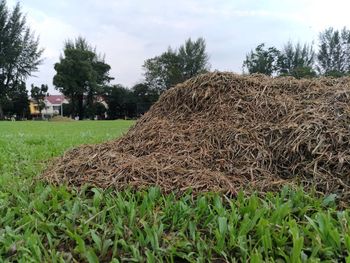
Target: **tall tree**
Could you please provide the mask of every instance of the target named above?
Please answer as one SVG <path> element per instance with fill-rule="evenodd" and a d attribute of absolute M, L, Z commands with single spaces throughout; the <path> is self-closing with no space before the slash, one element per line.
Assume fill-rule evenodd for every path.
<path fill-rule="evenodd" d="M 101 93 L 103 91 L 103 87 L 112 79 L 109 74 L 110 66 L 106 64 L 103 57 L 97 54 L 95 49 L 90 46 L 84 38 L 80 37 L 73 41 L 69 40 L 65 43 L 63 55 L 60 57 L 60 61 L 55 64 L 56 76 L 55 74 L 53 82 L 56 88 L 69 98 L 72 106 L 72 115 L 78 115 L 81 120 L 84 116 L 84 96 L 87 106 L 88 107 L 92 107 L 94 102 L 94 96 Z"/>
<path fill-rule="evenodd" d="M 256 48 L 246 55 L 246 58 L 243 63 L 243 69 L 247 69 L 249 74 L 257 73 L 261 73 L 269 76 L 273 74 L 277 71 L 277 61 L 280 53 L 279 50 L 274 47 L 270 47 L 266 49 L 264 43 L 260 43 Z"/>
<path fill-rule="evenodd" d="M 132 87 L 132 89 L 133 95 L 135 99 L 136 107 L 136 113 L 138 116 L 147 112 L 152 105 L 158 100 L 159 96 L 159 94 L 146 83 L 139 83 Z"/>
<path fill-rule="evenodd" d="M 32 98 L 36 103 L 38 107 L 41 116 L 42 110 L 45 106 L 44 100 L 48 90 L 48 86 L 43 84 L 40 86 L 42 87 L 34 86 L 32 83 L 31 88 L 31 96 Z"/>
<path fill-rule="evenodd" d="M 26 17 L 22 14 L 20 4 L 18 2 L 12 11 L 8 9 L 5 0 L 0 1 L 0 119 L 3 119 L 4 115 L 3 110 L 3 104 L 8 98 L 11 91 L 16 89 L 23 82 L 36 70 L 42 61 L 40 58 L 42 54 L 43 50 L 39 48 L 39 41 L 26 25 Z"/>
<path fill-rule="evenodd" d="M 319 50 L 317 55 L 318 63 L 318 70 L 321 74 L 329 76 L 334 76 L 338 77 L 344 75 L 349 72 L 350 68 L 350 31 L 345 27 L 340 31 L 334 29 L 331 27 L 320 33 L 319 40 Z"/>
<path fill-rule="evenodd" d="M 107 110 L 104 104 L 100 102 L 96 101 L 91 105 L 85 105 L 87 106 L 85 112 L 86 117 L 90 118 L 91 120 L 96 118 L 95 117 L 97 116 L 98 119 L 104 119 L 104 115 L 107 111 Z"/>
<path fill-rule="evenodd" d="M 189 39 L 177 50 L 169 47 L 168 50 L 160 55 L 145 61 L 143 67 L 145 71 L 145 80 L 151 88 L 157 90 L 159 93 L 169 88 L 194 76 L 207 71 L 210 69 L 209 61 L 209 57 L 206 51 L 206 46 L 204 38 L 198 38 L 195 42 Z"/>
<path fill-rule="evenodd" d="M 17 118 L 26 118 L 29 113 L 29 100 L 28 95 L 25 84 L 24 82 L 21 82 L 12 87 L 11 91 L 8 95 L 8 99 L 4 104 L 4 115 L 11 116 L 16 115 Z"/>
<path fill-rule="evenodd" d="M 136 109 L 135 100 L 133 94 L 130 90 L 126 88 L 121 85 L 113 85 L 115 86 L 105 87 L 105 93 L 104 98 L 108 106 L 107 114 L 109 119 L 113 119 L 130 117 L 134 117 L 136 114 Z"/>
<path fill-rule="evenodd" d="M 176 51 L 172 50 L 169 46 L 168 50 L 160 55 L 150 59 L 147 59 L 144 63 L 143 67 L 145 71 L 145 79 L 149 86 L 160 93 L 168 88 L 173 86 L 182 81 L 181 66 L 180 60 L 178 56 Z"/>
<path fill-rule="evenodd" d="M 199 38 L 195 41 L 193 41 L 189 38 L 184 45 L 180 46 L 178 51 L 178 55 L 180 62 L 182 75 L 184 80 L 194 77 L 196 75 L 209 71 L 210 67 L 209 60 L 209 56 L 206 52 L 206 44 L 204 38 Z"/>
<path fill-rule="evenodd" d="M 278 71 L 280 75 L 294 76 L 296 78 L 313 77 L 317 74 L 314 69 L 315 56 L 315 52 L 313 50 L 311 45 L 306 44 L 302 45 L 299 43 L 293 46 L 292 42 L 288 42 L 284 47 L 280 53 L 278 58 L 277 65 Z"/>

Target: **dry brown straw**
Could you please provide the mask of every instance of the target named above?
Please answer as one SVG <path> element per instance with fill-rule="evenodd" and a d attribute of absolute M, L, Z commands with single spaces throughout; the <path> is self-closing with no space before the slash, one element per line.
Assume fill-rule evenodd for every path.
<path fill-rule="evenodd" d="M 62 157 L 55 159 L 42 176 L 50 183 L 58 184 L 65 183 L 75 186 L 80 186 L 87 183 L 104 188 L 113 187 L 119 190 L 129 187 L 140 189 L 150 186 L 159 186 L 165 193 L 174 192 L 180 194 L 190 188 L 195 193 L 206 191 L 216 191 L 234 194 L 239 190 L 264 192 L 279 189 L 286 184 L 295 185 L 302 185 L 306 188 L 314 187 L 322 193 L 336 193 L 345 198 L 349 195 L 350 149 L 350 97 L 349 78 L 332 79 L 324 78 L 308 80 L 297 80 L 293 78 L 271 78 L 261 75 L 243 76 L 230 73 L 214 72 L 198 76 L 178 85 L 164 93 L 159 100 L 135 125 L 123 138 L 101 144 L 81 146 L 65 153 Z"/>

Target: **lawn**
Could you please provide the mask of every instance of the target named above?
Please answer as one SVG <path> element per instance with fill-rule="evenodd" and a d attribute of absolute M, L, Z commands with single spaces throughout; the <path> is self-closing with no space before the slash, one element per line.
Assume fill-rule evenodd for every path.
<path fill-rule="evenodd" d="M 96 143 L 112 139 L 122 135 L 134 123 L 130 121 L 84 121 L 82 122 L 0 122 L 0 262 L 155 262 L 315 262 L 326 261 L 331 262 L 350 261 L 349 253 L 350 249 L 349 210 L 338 210 L 336 204 L 336 196 L 317 197 L 312 193 L 305 193 L 300 190 L 285 189 L 277 194 L 268 193 L 264 198 L 255 195 L 247 196 L 242 193 L 232 200 L 216 194 L 205 194 L 195 197 L 189 193 L 181 198 L 176 198 L 172 195 L 162 195 L 157 188 L 151 188 L 143 192 L 126 191 L 118 192 L 87 187 L 69 190 L 65 186 L 55 187 L 36 180 L 48 160 L 79 144 Z"/>

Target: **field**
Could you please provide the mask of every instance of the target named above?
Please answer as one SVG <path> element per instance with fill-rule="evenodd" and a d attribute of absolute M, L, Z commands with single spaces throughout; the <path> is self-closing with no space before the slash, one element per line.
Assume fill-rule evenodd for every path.
<path fill-rule="evenodd" d="M 333 262 L 343 261 L 350 262 L 350 210 L 337 208 L 336 196 L 316 197 L 315 193 L 306 193 L 301 190 L 284 189 L 278 194 L 269 193 L 264 197 L 250 196 L 240 193 L 234 200 L 213 193 L 194 196 L 189 193 L 180 198 L 169 195 L 162 195 L 157 188 L 150 188 L 142 192 L 128 191 L 118 192 L 87 187 L 80 189 L 68 189 L 64 186 L 57 187 L 46 184 L 37 179 L 48 160 L 63 153 L 67 149 L 80 144 L 101 142 L 121 136 L 134 123 L 130 121 L 66 122 L 0 122 L 0 262 L 111 262 L 205 262 L 209 261 L 222 262 L 316 262 L 324 261 Z"/>

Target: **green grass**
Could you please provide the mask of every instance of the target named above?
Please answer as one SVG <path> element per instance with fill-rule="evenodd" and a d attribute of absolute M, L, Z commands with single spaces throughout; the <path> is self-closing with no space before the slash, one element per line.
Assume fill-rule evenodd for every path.
<path fill-rule="evenodd" d="M 350 210 L 339 211 L 336 207 L 334 195 L 319 199 L 310 193 L 285 189 L 279 194 L 268 194 L 264 199 L 255 195 L 247 196 L 241 193 L 233 200 L 214 194 L 207 194 L 194 198 L 190 193 L 178 199 L 171 195 L 163 196 L 156 187 L 140 192 L 126 191 L 118 192 L 87 188 L 69 191 L 64 186 L 54 187 L 33 179 L 40 173 L 46 160 L 61 154 L 67 149 L 79 144 L 100 142 L 120 136 L 133 123 L 129 121 L 52 123 L 46 122 L 0 122 L 0 262 L 147 262 L 205 262 L 209 261 L 224 262 L 350 262 L 350 232 L 349 228 Z"/>

